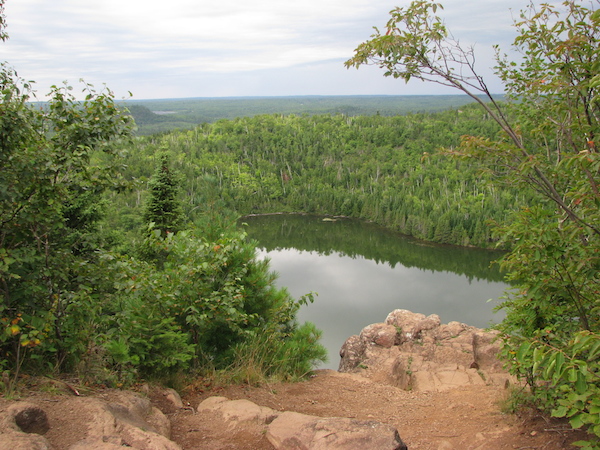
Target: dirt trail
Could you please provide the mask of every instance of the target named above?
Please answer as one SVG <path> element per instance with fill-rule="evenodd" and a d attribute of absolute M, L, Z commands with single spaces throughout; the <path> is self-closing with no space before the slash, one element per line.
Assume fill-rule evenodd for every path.
<path fill-rule="evenodd" d="M 189 389 L 187 394 L 183 395 L 184 408 L 178 408 L 168 401 L 164 390 L 153 388 L 149 390 L 150 400 L 170 419 L 172 426 L 171 438 L 185 450 L 201 449 L 206 450 L 228 449 L 245 450 L 260 450 L 273 448 L 266 438 L 263 426 L 248 424 L 230 429 L 194 410 L 208 396 L 222 396 L 232 399 L 247 399 L 259 405 L 282 411 L 292 411 L 323 417 L 345 417 L 363 420 L 373 420 L 392 425 L 411 450 L 522 449 L 561 449 L 574 448 L 568 444 L 584 437 L 558 422 L 550 422 L 540 417 L 527 417 L 502 414 L 500 406 L 507 392 L 499 387 L 481 385 L 456 388 L 441 392 L 413 392 L 374 382 L 354 374 L 339 373 L 331 370 L 319 370 L 309 379 L 302 382 L 259 386 L 231 386 L 220 388 Z M 83 413 L 80 406 L 85 397 L 101 398 L 108 402 L 120 394 L 112 390 L 81 391 L 81 397 L 75 397 L 72 391 L 66 390 L 58 395 L 33 389 L 20 399 L 38 404 L 45 410 L 49 418 L 50 430 L 44 435 L 54 449 L 65 450 L 85 437 L 88 422 L 95 419 Z M 16 400 L 0 399 L 0 414 Z"/>
<path fill-rule="evenodd" d="M 282 411 L 293 411 L 324 417 L 331 416 L 375 420 L 392 425 L 398 429 L 401 437 L 410 449 L 562 449 L 569 448 L 568 443 L 583 438 L 568 430 L 563 424 L 547 422 L 540 417 L 523 417 L 501 414 L 500 403 L 505 399 L 506 391 L 490 386 L 472 386 L 453 389 L 443 392 L 411 392 L 373 382 L 355 375 L 323 370 L 307 381 L 290 384 L 278 384 L 259 387 L 235 386 L 189 395 L 183 399 L 195 408 L 203 398 L 213 395 L 224 396 L 231 399 L 247 399 L 259 405 Z M 267 449 L 272 448 L 264 435 L 253 435 L 244 429 L 225 431 L 202 421 L 196 413 L 172 411 L 173 439 L 185 449 Z"/>

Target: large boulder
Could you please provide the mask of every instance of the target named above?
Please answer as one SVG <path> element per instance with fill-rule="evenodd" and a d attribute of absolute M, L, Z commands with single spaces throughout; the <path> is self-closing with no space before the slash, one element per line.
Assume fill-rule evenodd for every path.
<path fill-rule="evenodd" d="M 340 372 L 356 373 L 376 381 L 390 384 L 404 389 L 440 391 L 463 385 L 494 384 L 504 386 L 512 380 L 504 370 L 497 356 L 499 350 L 498 333 L 494 331 L 487 331 L 458 322 L 442 324 L 438 315 L 427 316 L 406 310 L 398 309 L 391 312 L 383 323 L 372 324 L 364 328 L 360 333 L 347 339 L 340 351 L 341 360 L 339 367 Z"/>
<path fill-rule="evenodd" d="M 389 325 L 394 326 L 398 333 L 398 343 L 400 344 L 407 341 L 412 341 L 420 339 L 424 331 L 432 330 L 439 327 L 441 323 L 439 316 L 434 314 L 428 316 L 418 313 L 414 313 L 410 311 L 401 309 L 396 309 L 387 316 L 385 323 Z"/>
<path fill-rule="evenodd" d="M 197 408 L 198 412 L 210 412 L 217 413 L 223 421 L 232 427 L 245 422 L 254 422 L 262 424 L 270 423 L 277 415 L 275 411 L 269 408 L 259 406 L 252 402 L 244 399 L 236 400 L 230 400 L 225 397 L 220 397 L 210 397 L 203 401 Z"/>

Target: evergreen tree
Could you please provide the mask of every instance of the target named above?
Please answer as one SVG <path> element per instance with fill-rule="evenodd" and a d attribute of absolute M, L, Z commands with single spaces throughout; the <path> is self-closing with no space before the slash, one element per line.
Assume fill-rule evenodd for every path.
<path fill-rule="evenodd" d="M 150 196 L 146 204 L 144 215 L 144 220 L 148 223 L 154 223 L 154 229 L 160 230 L 163 235 L 170 233 L 175 233 L 181 230 L 183 226 L 183 211 L 180 203 L 178 197 L 180 186 L 176 172 L 171 169 L 168 155 L 164 154 L 160 156 L 158 167 L 149 182 Z"/>

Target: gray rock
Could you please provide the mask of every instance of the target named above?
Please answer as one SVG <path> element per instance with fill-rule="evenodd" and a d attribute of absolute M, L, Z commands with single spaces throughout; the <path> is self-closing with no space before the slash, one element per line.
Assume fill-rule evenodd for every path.
<path fill-rule="evenodd" d="M 482 333 L 478 332 L 473 334 L 473 346 L 474 360 L 480 369 L 497 371 L 501 371 L 503 364 L 497 357 L 499 353 L 501 345 L 500 341 L 498 339 L 499 333 L 493 331 Z"/>
<path fill-rule="evenodd" d="M 364 358 L 365 344 L 358 335 L 353 335 L 346 340 L 342 346 L 340 352 L 340 358 L 339 372 L 349 372 L 356 368 Z"/>
<path fill-rule="evenodd" d="M 17 433 L 0 433 L 0 449 L 21 450 L 51 450 L 52 448 L 47 440 L 43 436 L 35 434 Z"/>
<path fill-rule="evenodd" d="M 41 435 L 47 432 L 49 428 L 49 424 L 47 416 L 44 410 L 36 404 L 28 402 L 18 402 L 8 407 L 0 418 L 0 449 L 23 450 L 47 450 L 51 449 L 49 442 Z"/>
<path fill-rule="evenodd" d="M 424 331 L 434 329 L 440 326 L 440 319 L 438 315 L 433 314 L 429 316 L 426 316 L 420 313 L 414 313 L 410 311 L 401 309 L 396 309 L 387 316 L 385 323 L 393 326 L 397 329 L 400 336 L 400 343 L 413 340 L 421 339 Z"/>
<path fill-rule="evenodd" d="M 89 424 L 85 439 L 72 446 L 70 450 L 108 450 L 125 446 L 137 449 L 150 450 L 181 450 L 180 446 L 169 439 L 170 423 L 164 414 L 152 406 L 148 399 L 128 392 L 123 392 L 110 402 L 93 398 L 87 399 L 81 399 L 81 407 L 86 409 L 94 418 Z"/>
<path fill-rule="evenodd" d="M 7 410 L 4 422 L 4 428 L 19 432 L 28 433 L 33 433 L 43 435 L 49 430 L 49 425 L 48 418 L 45 411 L 42 408 L 35 404 L 27 402 L 20 402 L 10 406 Z"/>
<path fill-rule="evenodd" d="M 164 395 L 166 400 L 170 402 L 174 407 L 180 409 L 184 407 L 183 403 L 179 394 L 173 389 L 168 388 L 164 391 L 163 395 Z"/>

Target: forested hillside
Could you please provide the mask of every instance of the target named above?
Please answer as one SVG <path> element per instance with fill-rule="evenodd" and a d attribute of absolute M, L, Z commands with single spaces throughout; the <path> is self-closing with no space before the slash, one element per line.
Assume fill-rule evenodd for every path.
<path fill-rule="evenodd" d="M 111 200 L 120 208 L 111 227 L 135 227 L 136 211 L 143 203 L 144 182 L 151 173 L 157 151 L 169 154 L 173 167 L 181 174 L 184 187 L 184 207 L 191 221 L 210 208 L 216 207 L 235 211 L 239 215 L 285 211 L 290 211 L 349 216 L 373 221 L 397 231 L 433 242 L 490 247 L 495 243 L 488 220 L 503 221 L 524 201 L 525 192 L 491 185 L 476 163 L 464 162 L 439 154 L 438 149 L 457 146 L 461 135 L 496 136 L 499 127 L 479 107 L 472 106 L 436 113 L 411 114 L 396 117 L 329 115 L 298 116 L 294 115 L 263 115 L 199 125 L 196 129 L 137 139 L 126 160 L 128 177 L 139 184 L 139 188 L 128 195 Z"/>
<path fill-rule="evenodd" d="M 333 114 L 342 114 L 350 116 L 373 115 L 395 116 L 410 113 L 435 112 L 460 107 L 473 101 L 466 95 L 353 96 L 308 96 L 197 98 L 142 100 L 129 100 L 120 104 L 131 112 L 136 122 L 136 135 L 147 135 L 171 131 L 175 129 L 188 129 L 205 122 L 211 123 L 221 119 L 235 119 L 241 117 L 250 117 L 263 114 L 294 114 L 298 115 Z"/>

